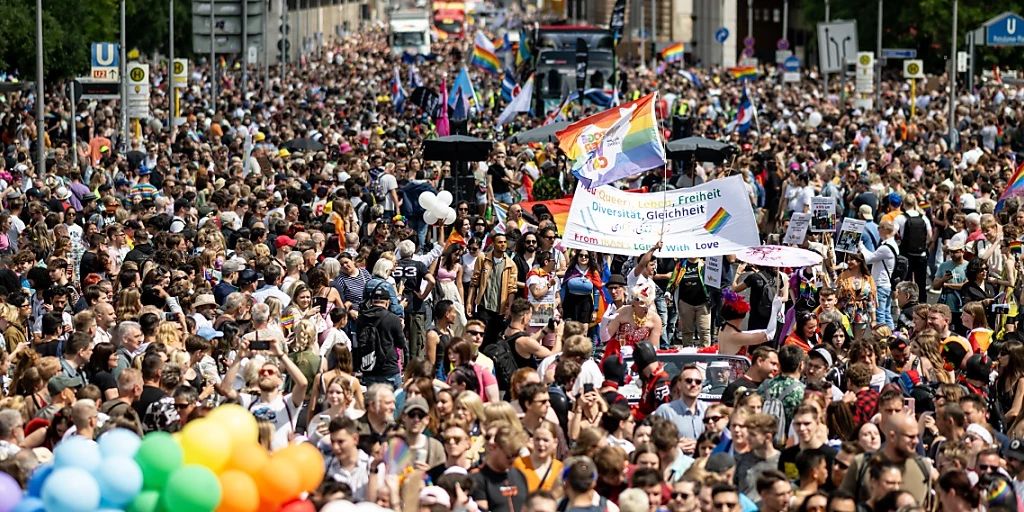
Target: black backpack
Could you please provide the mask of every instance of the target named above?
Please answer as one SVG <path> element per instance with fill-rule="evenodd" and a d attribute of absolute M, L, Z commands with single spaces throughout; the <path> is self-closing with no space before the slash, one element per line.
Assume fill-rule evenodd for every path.
<path fill-rule="evenodd" d="M 518 368 L 513 351 L 515 341 L 519 338 L 527 335 L 525 332 L 519 331 L 495 343 L 486 346 L 481 349 L 482 353 L 492 359 L 494 363 L 495 376 L 500 389 L 506 390 L 511 388 L 511 379 L 512 375 Z"/>
<path fill-rule="evenodd" d="M 893 247 L 887 244 L 883 244 L 882 247 L 886 247 L 896 256 L 893 268 L 889 269 L 887 265 L 883 262 L 883 266 L 889 274 L 891 289 L 894 289 L 899 283 L 907 280 L 910 276 L 909 259 L 903 254 L 901 249 L 899 255 Z"/>
<path fill-rule="evenodd" d="M 356 340 L 355 361 L 358 366 L 358 371 L 365 373 L 374 371 L 381 360 L 377 356 L 384 354 L 384 349 L 380 334 L 380 322 L 371 325 L 367 324 L 364 328 L 360 329 Z"/>
<path fill-rule="evenodd" d="M 905 254 L 918 256 L 925 254 L 927 247 L 927 223 L 922 214 L 910 216 L 905 213 L 902 215 L 906 218 L 900 245 L 900 253 Z"/>
<path fill-rule="evenodd" d="M 762 317 L 768 317 L 771 315 L 773 302 L 775 297 L 778 293 L 778 286 L 775 281 L 776 277 L 762 272 L 758 272 L 758 277 L 765 283 L 761 288 L 760 298 L 757 310 L 758 315 Z"/>

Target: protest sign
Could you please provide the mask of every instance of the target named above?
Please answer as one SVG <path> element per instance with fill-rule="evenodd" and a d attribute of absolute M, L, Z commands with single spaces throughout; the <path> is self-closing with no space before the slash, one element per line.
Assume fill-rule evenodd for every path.
<path fill-rule="evenodd" d="M 836 216 L 835 197 L 823 197 L 817 196 L 812 198 L 811 203 L 811 219 L 810 232 L 831 232 L 835 230 L 837 220 Z"/>
<path fill-rule="evenodd" d="M 856 253 L 859 251 L 858 247 L 866 221 L 852 218 L 844 218 L 840 232 L 836 242 L 835 250 L 838 252 L 851 253 Z"/>
<path fill-rule="evenodd" d="M 782 243 L 788 245 L 799 245 L 804 242 L 811 218 L 811 214 L 807 213 L 794 213 L 790 219 L 788 227 L 784 237 Z"/>
<path fill-rule="evenodd" d="M 714 288 L 721 289 L 722 271 L 722 264 L 723 266 L 722 256 L 712 256 L 705 259 L 704 264 L 704 280 L 705 286 Z"/>
<path fill-rule="evenodd" d="M 702 257 L 735 253 L 745 248 L 760 245 L 758 230 L 742 177 L 737 175 L 705 183 L 695 187 L 654 193 L 630 193 L 610 187 L 599 187 L 593 191 L 578 185 L 573 199 L 563 238 L 564 246 L 610 254 L 636 255 L 647 251 L 660 240 L 665 244 L 656 256 L 673 258 Z"/>

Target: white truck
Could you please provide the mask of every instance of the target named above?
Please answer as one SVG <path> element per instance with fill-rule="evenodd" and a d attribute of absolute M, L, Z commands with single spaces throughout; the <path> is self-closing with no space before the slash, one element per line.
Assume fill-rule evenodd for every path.
<path fill-rule="evenodd" d="M 429 12 L 421 9 L 409 9 L 391 12 L 389 25 L 390 29 L 389 38 L 392 53 L 399 55 L 406 53 L 413 55 L 431 55 L 431 24 Z"/>

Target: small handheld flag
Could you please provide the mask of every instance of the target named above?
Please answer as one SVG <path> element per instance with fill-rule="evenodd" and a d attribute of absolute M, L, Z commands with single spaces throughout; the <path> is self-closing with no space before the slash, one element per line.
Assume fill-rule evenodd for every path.
<path fill-rule="evenodd" d="M 684 59 L 684 45 L 682 42 L 678 42 L 664 48 L 661 52 L 662 61 L 669 63 L 680 61 Z"/>

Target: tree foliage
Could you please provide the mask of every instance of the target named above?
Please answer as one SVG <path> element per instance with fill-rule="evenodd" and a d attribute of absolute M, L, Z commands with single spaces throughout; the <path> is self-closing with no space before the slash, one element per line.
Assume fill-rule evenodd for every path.
<path fill-rule="evenodd" d="M 925 70 L 930 73 L 940 73 L 948 61 L 950 54 L 953 0 L 885 0 L 883 6 L 883 48 L 914 48 L 925 62 Z M 1024 0 L 1006 0 L 999 2 L 982 2 L 967 0 L 960 0 L 958 6 L 958 47 L 962 52 L 967 50 L 966 34 L 982 25 L 986 21 L 1006 11 L 1024 13 Z M 878 11 L 876 1 L 849 2 L 833 0 L 831 4 L 831 19 L 857 20 L 859 45 L 861 51 L 874 51 L 876 47 Z M 990 67 L 994 65 L 1017 67 L 1024 65 L 1024 52 L 1011 48 L 989 48 L 979 45 L 975 51 L 980 67 Z M 824 1 L 802 1 L 802 24 L 810 30 L 815 30 L 816 23 L 824 20 Z"/>

